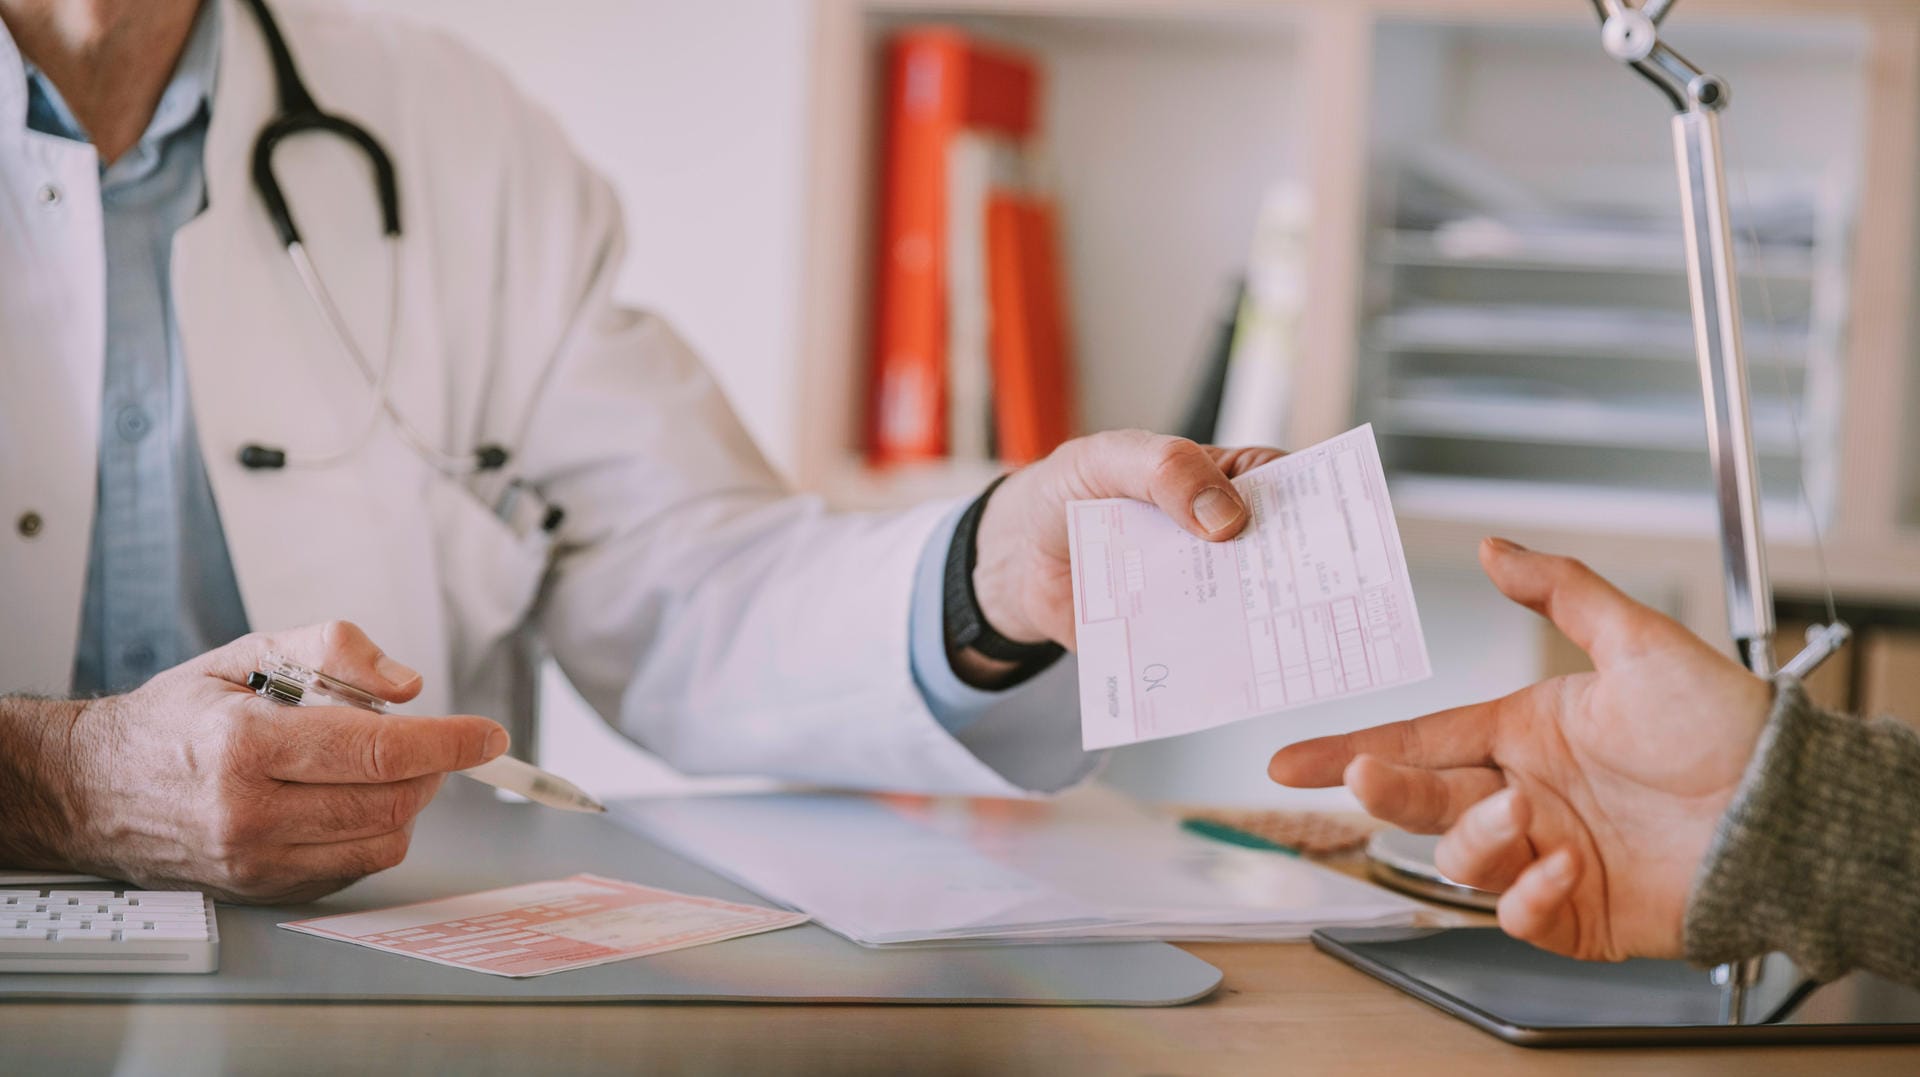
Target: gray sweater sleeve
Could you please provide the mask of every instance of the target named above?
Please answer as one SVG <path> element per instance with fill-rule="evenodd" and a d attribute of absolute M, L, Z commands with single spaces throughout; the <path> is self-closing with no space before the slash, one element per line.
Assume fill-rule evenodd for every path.
<path fill-rule="evenodd" d="M 1825 712 L 1810 704 L 1796 679 L 1779 677 L 1771 716 L 1733 803 L 1719 825 L 1695 883 L 1686 914 L 1685 943 L 1689 959 L 1712 965 L 1776 951 L 1787 953 L 1810 975 L 1826 981 L 1858 968 L 1920 986 L 1920 733 L 1891 718 L 1864 719 Z"/>

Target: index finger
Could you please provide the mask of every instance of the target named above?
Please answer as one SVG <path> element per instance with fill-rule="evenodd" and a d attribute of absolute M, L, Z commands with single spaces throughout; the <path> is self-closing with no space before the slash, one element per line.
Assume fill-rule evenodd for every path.
<path fill-rule="evenodd" d="M 334 621 L 281 632 L 249 634 L 190 662 L 199 672 L 235 683 L 245 683 L 248 673 L 264 667 L 270 655 L 277 653 L 290 660 L 343 681 L 356 688 L 392 702 L 403 702 L 418 696 L 423 682 L 420 674 L 389 657 L 355 624 L 345 621 Z"/>
<path fill-rule="evenodd" d="M 1368 755 L 1402 765 L 1432 768 L 1471 767 L 1491 763 L 1499 710 L 1508 702 L 1504 699 L 1446 710 L 1414 719 L 1297 743 L 1278 751 L 1270 762 L 1269 775 L 1276 783 L 1301 788 L 1321 788 L 1341 785 L 1347 766 L 1358 756 Z"/>
<path fill-rule="evenodd" d="M 260 739 L 266 775 L 277 780 L 319 784 L 380 784 L 471 768 L 500 755 L 508 745 L 508 734 L 499 724 L 484 718 L 469 716 L 428 717 L 383 715 L 346 707 L 303 707 L 295 709 L 276 708 L 255 727 L 251 735 Z"/>
<path fill-rule="evenodd" d="M 1236 478 L 1259 467 L 1288 455 L 1285 451 L 1275 448 L 1260 446 L 1229 448 L 1202 446 L 1224 474 L 1231 478 Z"/>

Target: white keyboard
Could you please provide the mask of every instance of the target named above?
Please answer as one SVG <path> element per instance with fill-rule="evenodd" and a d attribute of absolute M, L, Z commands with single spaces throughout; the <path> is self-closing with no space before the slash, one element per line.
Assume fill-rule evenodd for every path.
<path fill-rule="evenodd" d="M 214 903 L 199 892 L 0 889 L 0 972 L 131 973 L 210 973 L 218 968 L 218 934 Z"/>

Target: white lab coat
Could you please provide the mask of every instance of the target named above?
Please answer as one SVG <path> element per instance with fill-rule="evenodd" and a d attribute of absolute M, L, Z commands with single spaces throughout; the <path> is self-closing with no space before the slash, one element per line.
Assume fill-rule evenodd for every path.
<path fill-rule="evenodd" d="M 233 0 L 224 2 L 219 76 L 205 156 L 210 208 L 177 236 L 173 285 L 200 439 L 250 623 L 263 631 L 346 617 L 426 676 L 418 711 L 504 714 L 509 635 L 528 623 L 596 710 L 639 742 L 688 772 L 765 773 L 837 785 L 995 794 L 1059 788 L 1087 772 L 1071 713 L 1001 713 L 958 743 L 929 714 L 909 674 L 907 615 L 916 562 L 949 505 L 881 515 L 838 515 L 782 489 L 699 361 L 660 319 L 618 308 L 608 297 L 623 251 L 623 225 L 609 186 L 583 164 L 552 122 L 496 72 L 442 35 L 335 6 L 274 6 L 303 75 L 324 106 L 366 124 L 394 155 L 402 201 L 401 310 L 393 395 L 417 429 L 450 453 L 495 440 L 514 451 L 511 473 L 535 484 L 568 513 L 557 545 L 512 531 L 489 511 L 493 492 L 442 478 L 384 427 L 367 449 L 339 467 L 248 472 L 235 461 L 250 440 L 310 452 L 341 445 L 365 419 L 370 390 L 330 337 L 279 246 L 248 177 L 250 148 L 273 106 L 270 68 L 255 17 Z M 96 159 L 91 148 L 25 132 L 22 61 L 0 34 L 0 526 L 0 692 L 64 693 L 73 667 L 95 493 L 103 349 L 103 262 Z M 363 345 L 379 359 L 391 277 L 364 158 L 332 138 L 298 138 L 282 145 L 276 168 L 315 261 Z M 30 539 L 16 525 L 29 511 L 45 522 Z"/>

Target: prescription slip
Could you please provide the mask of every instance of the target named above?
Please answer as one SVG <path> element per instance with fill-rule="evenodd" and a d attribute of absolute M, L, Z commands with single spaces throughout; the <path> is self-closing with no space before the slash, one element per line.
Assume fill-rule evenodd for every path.
<path fill-rule="evenodd" d="M 1229 543 L 1208 543 L 1186 533 L 1152 505 L 1121 499 L 1073 502 L 1068 512 L 1084 746 L 1099 749 L 1194 732 L 1261 715 L 1420 681 L 1432 672 L 1371 425 L 1366 425 L 1256 469 L 1233 480 L 1253 515 L 1244 533 Z"/>
<path fill-rule="evenodd" d="M 734 903 L 648 887 L 581 873 L 564 879 L 532 883 L 404 906 L 283 923 L 282 928 L 450 966 L 509 977 L 532 977 L 687 948 L 806 923 L 805 914 Z"/>

